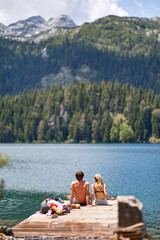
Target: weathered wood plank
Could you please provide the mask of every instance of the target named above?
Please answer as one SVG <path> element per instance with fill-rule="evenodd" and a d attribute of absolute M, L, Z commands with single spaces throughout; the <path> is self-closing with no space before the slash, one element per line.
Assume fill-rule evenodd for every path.
<path fill-rule="evenodd" d="M 41 237 L 64 238 L 72 239 L 79 238 L 94 238 L 109 239 L 113 232 L 117 224 L 118 219 L 117 212 L 117 206 L 116 201 L 109 201 L 107 206 L 86 207 L 82 207 L 79 209 L 71 209 L 71 213 L 65 214 L 67 215 L 58 216 L 58 218 L 52 219 L 48 218 L 45 214 L 37 213 L 34 214 L 25 220 L 13 227 L 13 232 L 15 237 L 37 237 L 41 236 Z"/>

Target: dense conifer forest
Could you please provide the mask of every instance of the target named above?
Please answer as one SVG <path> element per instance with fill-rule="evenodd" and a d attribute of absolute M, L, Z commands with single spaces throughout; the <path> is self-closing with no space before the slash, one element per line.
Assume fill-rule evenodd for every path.
<path fill-rule="evenodd" d="M 8 94 L 13 96 L 25 89 L 30 90 L 33 88 L 42 88 L 42 79 L 61 73 L 63 67 L 68 68 L 74 78 L 81 67 L 87 66 L 92 73 L 88 73 L 88 81 L 100 83 L 104 79 L 105 82 L 113 81 L 118 81 L 123 84 L 128 82 L 138 88 L 140 85 L 144 90 L 150 88 L 159 94 L 160 88 L 160 24 L 149 19 L 137 18 L 124 18 L 113 16 L 108 16 L 91 23 L 87 23 L 72 29 L 65 29 L 65 31 L 48 39 L 37 42 L 20 42 L 7 39 L 0 39 L 0 95 L 4 96 Z M 68 87 L 70 83 L 77 81 L 70 78 L 67 81 L 65 78 L 63 85 Z M 60 82 L 55 80 L 54 84 L 59 86 Z M 79 79 L 82 76 L 78 75 Z"/>
<path fill-rule="evenodd" d="M 0 39 L 0 143 L 35 142 L 104 143 L 126 143 L 135 142 L 139 143 L 156 142 L 160 141 L 160 31 L 160 24 L 149 19 L 137 18 L 128 18 L 112 16 L 108 16 L 91 23 L 86 23 L 81 26 L 70 29 L 66 29 L 53 37 L 37 42 L 35 38 L 33 41 L 20 42 L 9 39 Z M 58 81 L 57 75 L 63 75 L 62 68 L 70 72 L 68 79 L 64 79 L 63 83 Z M 49 88 L 42 84 L 42 79 L 50 79 L 54 77 L 56 79 Z M 83 81 L 82 73 L 77 75 L 82 68 L 87 79 Z M 74 75 L 79 77 L 74 79 Z"/>
<path fill-rule="evenodd" d="M 40 142 L 44 143 L 46 142 L 93 143 L 126 143 L 135 142 L 142 143 L 153 142 L 160 138 L 160 94 L 155 94 L 154 90 L 143 91 L 141 87 L 136 88 L 128 83 L 122 85 L 118 81 L 105 83 L 103 80 L 101 83 L 87 83 L 81 82 L 76 84 L 72 84 L 68 87 L 54 86 L 48 90 L 39 89 L 34 89 L 29 92 L 25 90 L 14 97 L 7 95 L 0 99 L 0 142 L 3 143 L 28 142 L 26 143 Z"/>

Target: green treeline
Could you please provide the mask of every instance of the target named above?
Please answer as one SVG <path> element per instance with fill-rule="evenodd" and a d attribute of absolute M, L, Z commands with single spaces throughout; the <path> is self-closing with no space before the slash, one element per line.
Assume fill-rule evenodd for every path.
<path fill-rule="evenodd" d="M 0 99 L 0 142 L 61 142 L 89 142 L 98 143 L 123 142 L 121 143 L 130 142 L 149 142 L 151 138 L 160 139 L 160 96 L 150 89 L 144 92 L 141 88 L 136 88 L 128 83 L 121 85 L 117 80 L 115 83 L 109 82 L 106 84 L 103 80 L 100 84 L 94 83 L 88 83 L 80 82 L 76 84 L 72 84 L 67 88 L 63 88 L 59 86 L 54 86 L 49 90 L 33 90 L 29 92 L 25 90 L 14 97 L 6 96 Z"/>

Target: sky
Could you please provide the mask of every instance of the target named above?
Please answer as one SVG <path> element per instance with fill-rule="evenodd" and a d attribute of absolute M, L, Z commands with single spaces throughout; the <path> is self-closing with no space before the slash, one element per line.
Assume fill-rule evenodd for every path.
<path fill-rule="evenodd" d="M 6 26 L 10 24 L 30 17 L 39 15 L 45 19 L 45 20 L 49 20 L 51 17 L 55 18 L 63 14 L 69 15 L 76 24 L 76 25 L 80 25 L 86 22 L 91 22 L 99 18 L 109 15 L 126 16 L 130 16 L 151 18 L 156 16 L 160 16 L 160 0 L 0 0 L 0 23 L 2 23 Z"/>

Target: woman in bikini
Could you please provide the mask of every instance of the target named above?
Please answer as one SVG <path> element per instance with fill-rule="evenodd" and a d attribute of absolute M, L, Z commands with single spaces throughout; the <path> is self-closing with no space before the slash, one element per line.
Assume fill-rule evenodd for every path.
<path fill-rule="evenodd" d="M 110 197 L 107 192 L 106 189 L 106 185 L 102 180 L 101 176 L 98 174 L 97 173 L 94 177 L 95 184 L 94 182 L 91 187 L 92 191 L 91 202 L 92 205 L 107 205 L 107 201 L 105 197 L 106 197 L 110 200 L 115 200 L 115 198 L 110 198 Z"/>

